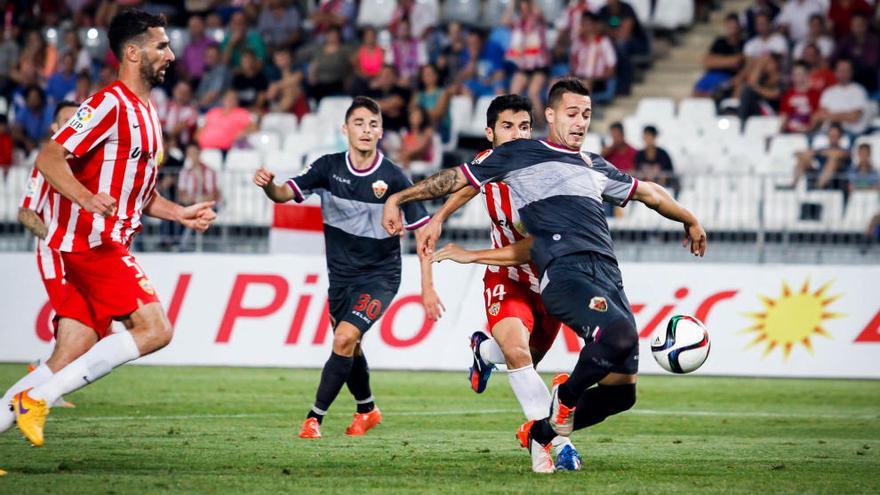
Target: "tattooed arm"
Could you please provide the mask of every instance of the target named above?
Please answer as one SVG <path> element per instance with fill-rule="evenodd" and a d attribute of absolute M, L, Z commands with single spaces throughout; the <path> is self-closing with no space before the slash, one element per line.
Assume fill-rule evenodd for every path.
<path fill-rule="evenodd" d="M 457 191 L 467 186 L 468 182 L 460 168 L 454 168 L 441 171 L 417 183 L 410 187 L 392 195 L 386 201 L 384 207 L 382 225 L 390 235 L 398 234 L 402 231 L 403 225 L 400 212 L 400 206 L 410 202 L 438 198 Z"/>

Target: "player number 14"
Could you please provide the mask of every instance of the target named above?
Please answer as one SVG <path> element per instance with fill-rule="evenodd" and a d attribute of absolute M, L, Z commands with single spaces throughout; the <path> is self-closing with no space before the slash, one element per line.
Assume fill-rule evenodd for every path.
<path fill-rule="evenodd" d="M 497 284 L 494 288 L 485 290 L 487 302 L 491 305 L 493 297 L 499 301 L 503 301 L 506 293 L 505 289 L 503 284 Z"/>

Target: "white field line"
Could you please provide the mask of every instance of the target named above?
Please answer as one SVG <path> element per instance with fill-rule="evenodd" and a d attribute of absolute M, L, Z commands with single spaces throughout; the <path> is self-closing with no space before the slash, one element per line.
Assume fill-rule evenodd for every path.
<path fill-rule="evenodd" d="M 754 418 L 773 419 L 790 419 L 794 420 L 809 419 L 834 420 L 880 420 L 880 411 L 875 415 L 821 414 L 799 414 L 768 412 L 752 412 L 680 410 L 636 409 L 623 414 L 633 415 L 684 417 Z M 55 421 L 74 421 L 87 422 L 116 421 L 153 421 L 203 419 L 229 419 L 254 418 L 287 417 L 288 413 L 202 414 L 176 415 L 138 415 L 116 416 L 77 416 L 74 411 L 70 416 L 51 418 Z M 391 417 L 428 416 L 455 416 L 491 414 L 514 414 L 522 412 L 517 409 L 461 409 L 457 410 L 413 411 L 387 411 Z M 349 414 L 337 413 L 341 416 Z M 338 415 L 331 412 L 331 416 Z"/>

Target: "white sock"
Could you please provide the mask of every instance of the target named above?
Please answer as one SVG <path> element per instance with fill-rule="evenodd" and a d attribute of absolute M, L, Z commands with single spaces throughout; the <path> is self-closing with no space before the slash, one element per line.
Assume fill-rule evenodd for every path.
<path fill-rule="evenodd" d="M 87 352 L 64 368 L 58 371 L 52 378 L 42 385 L 34 389 L 29 395 L 35 399 L 41 399 L 51 404 L 63 395 L 77 390 L 99 379 L 107 374 L 115 367 L 140 357 L 140 353 L 131 333 L 127 331 L 122 331 L 111 335 L 101 340 Z"/>
<path fill-rule="evenodd" d="M 487 362 L 498 365 L 501 364 L 506 364 L 506 359 L 502 350 L 494 338 L 489 338 L 481 343 L 479 347 L 480 356 Z"/>
<path fill-rule="evenodd" d="M 532 420 L 542 419 L 549 415 L 550 401 L 550 394 L 545 384 L 532 364 L 518 369 L 508 370 L 509 381 L 514 394 L 519 402 L 527 419 Z"/>
<path fill-rule="evenodd" d="M 573 445 L 568 437 L 560 436 L 556 436 L 551 442 L 554 451 L 554 455 L 558 455 L 563 448 L 567 445 Z"/>
<path fill-rule="evenodd" d="M 48 381 L 53 375 L 52 371 L 44 364 L 40 364 L 34 371 L 30 372 L 9 388 L 3 396 L 0 405 L 0 433 L 4 432 L 14 424 L 15 416 L 10 410 L 8 406 L 15 395 L 22 391 L 32 387 L 36 387 Z"/>

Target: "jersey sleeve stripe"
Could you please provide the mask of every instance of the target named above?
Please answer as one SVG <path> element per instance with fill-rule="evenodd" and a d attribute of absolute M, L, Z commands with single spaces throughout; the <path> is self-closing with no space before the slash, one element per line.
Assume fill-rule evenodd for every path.
<path fill-rule="evenodd" d="M 638 180 L 634 176 L 632 179 L 632 184 L 625 200 L 621 203 L 620 207 L 625 207 L 631 199 L 636 189 L 638 184 Z"/>
<path fill-rule="evenodd" d="M 427 224 L 430 220 L 430 216 L 427 215 L 422 218 L 410 224 L 405 224 L 404 227 L 407 230 L 415 230 Z"/>
<path fill-rule="evenodd" d="M 469 168 L 467 163 L 463 163 L 460 167 L 469 183 L 476 189 L 480 189 L 480 181 L 476 179 L 476 178 L 471 172 Z"/>
<path fill-rule="evenodd" d="M 305 200 L 305 196 L 299 187 L 293 179 L 288 179 L 287 183 L 293 190 L 295 196 L 294 200 L 299 203 Z"/>

